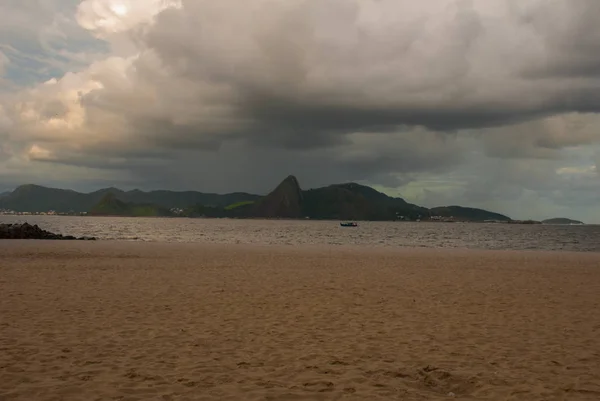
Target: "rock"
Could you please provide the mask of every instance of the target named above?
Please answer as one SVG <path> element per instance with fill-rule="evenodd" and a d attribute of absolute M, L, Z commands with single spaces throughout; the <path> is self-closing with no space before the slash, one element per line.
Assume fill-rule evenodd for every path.
<path fill-rule="evenodd" d="M 51 240 L 95 240 L 95 237 L 85 237 L 77 238 L 71 235 L 65 236 L 47 231 L 42 229 L 37 225 L 31 225 L 26 222 L 22 224 L 0 224 L 0 239 L 28 239 Z"/>

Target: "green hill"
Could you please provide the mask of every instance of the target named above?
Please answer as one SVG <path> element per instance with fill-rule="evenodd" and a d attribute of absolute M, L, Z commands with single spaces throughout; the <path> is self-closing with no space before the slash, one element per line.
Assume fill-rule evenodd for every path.
<path fill-rule="evenodd" d="M 93 205 L 101 199 L 101 196 L 88 196 L 71 190 L 48 188 L 36 185 L 29 184 L 20 186 L 10 193 L 0 198 L 0 209 L 8 209 L 20 212 L 44 212 L 52 210 L 63 212 L 75 211 L 80 212 L 87 211 Z"/>
<path fill-rule="evenodd" d="M 354 183 L 347 183 L 309 190 L 303 192 L 304 196 L 303 211 L 304 215 L 317 219 L 366 220 L 399 220 L 403 219 L 414 220 L 429 216 L 428 209 L 408 203 L 402 198 L 390 197 L 369 187 Z"/>
<path fill-rule="evenodd" d="M 158 206 L 150 204 L 137 204 L 124 202 L 116 198 L 116 195 L 112 193 L 107 193 L 97 204 L 93 206 L 89 212 L 89 215 L 96 216 L 117 216 L 140 217 L 161 217 L 172 216 L 172 213 L 168 209 Z"/>
<path fill-rule="evenodd" d="M 256 202 L 252 201 L 241 201 L 243 202 L 238 202 L 227 206 L 223 209 L 227 210 L 231 210 L 247 207 L 254 204 Z"/>
<path fill-rule="evenodd" d="M 240 202 L 257 200 L 261 196 L 239 192 L 226 194 L 216 194 L 191 191 L 180 192 L 163 190 L 146 192 L 138 190 L 124 191 L 117 188 L 105 188 L 89 193 L 82 193 L 70 190 L 50 188 L 28 184 L 19 187 L 13 191 L 0 197 L 0 209 L 8 209 L 20 212 L 46 212 L 52 210 L 59 212 L 87 212 L 99 202 L 107 193 L 111 193 L 119 200 L 127 203 L 152 204 L 168 209 L 175 208 L 185 208 L 198 204 L 221 207 Z"/>

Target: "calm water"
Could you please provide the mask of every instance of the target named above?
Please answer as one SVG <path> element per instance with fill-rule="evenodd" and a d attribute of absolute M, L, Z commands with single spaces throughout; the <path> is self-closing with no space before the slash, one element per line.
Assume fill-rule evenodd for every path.
<path fill-rule="evenodd" d="M 569 226 L 515 225 L 493 224 L 369 222 L 361 222 L 357 228 L 341 228 L 338 221 L 295 221 L 208 219 L 128 218 L 40 216 L 0 216 L 0 223 L 28 222 L 57 233 L 79 236 L 90 235 L 105 239 L 182 242 L 298 245 L 303 244 L 362 245 L 392 247 L 470 248 L 479 249 L 527 249 L 593 251 L 600 251 L 600 225 Z"/>

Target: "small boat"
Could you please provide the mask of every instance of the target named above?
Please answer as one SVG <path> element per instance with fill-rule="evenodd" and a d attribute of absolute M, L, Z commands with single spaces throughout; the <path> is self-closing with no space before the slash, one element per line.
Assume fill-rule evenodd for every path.
<path fill-rule="evenodd" d="M 340 226 L 345 227 L 356 227 L 359 225 L 355 222 L 342 222 L 341 221 Z"/>

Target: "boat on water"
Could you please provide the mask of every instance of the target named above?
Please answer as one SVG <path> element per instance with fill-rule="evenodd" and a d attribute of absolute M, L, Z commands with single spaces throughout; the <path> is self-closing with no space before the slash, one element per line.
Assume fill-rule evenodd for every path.
<path fill-rule="evenodd" d="M 359 225 L 355 222 L 342 222 L 341 221 L 340 226 L 345 227 L 356 227 Z"/>

